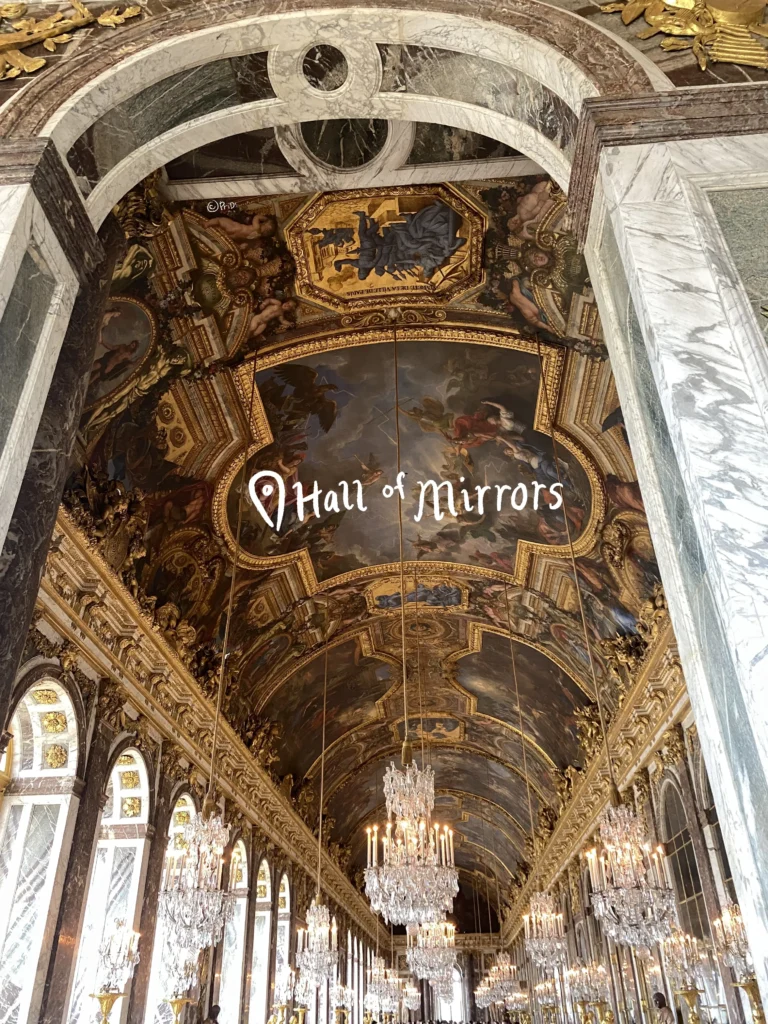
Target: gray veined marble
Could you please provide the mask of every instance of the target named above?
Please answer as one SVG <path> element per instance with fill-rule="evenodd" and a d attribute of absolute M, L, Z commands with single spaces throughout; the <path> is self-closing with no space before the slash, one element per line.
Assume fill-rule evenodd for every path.
<path fill-rule="evenodd" d="M 531 127 L 553 142 L 569 157 L 573 155 L 577 123 L 576 115 L 562 99 L 541 83 L 518 69 L 474 55 L 433 47 L 379 44 L 383 70 L 381 92 L 410 93 L 447 98 L 469 103 L 513 117 Z"/>
<path fill-rule="evenodd" d="M 767 335 L 766 344 L 768 344 L 768 188 L 738 188 L 725 190 L 708 190 L 708 197 L 756 316 L 759 329 Z"/>
<path fill-rule="evenodd" d="M 85 195 L 114 167 L 124 158 L 159 135 L 193 118 L 256 100 L 274 98 L 266 67 L 266 52 L 250 55 L 224 58 L 205 65 L 176 73 L 124 100 L 92 124 L 76 141 L 67 153 L 67 159 Z"/>

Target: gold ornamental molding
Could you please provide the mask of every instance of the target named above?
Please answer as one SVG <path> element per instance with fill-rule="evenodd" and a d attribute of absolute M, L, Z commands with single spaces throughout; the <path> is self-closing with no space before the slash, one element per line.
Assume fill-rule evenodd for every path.
<path fill-rule="evenodd" d="M 399 562 L 363 567 L 319 582 L 308 549 L 273 556 L 252 554 L 237 546 L 227 513 L 227 497 L 234 480 L 247 458 L 244 447 L 227 466 L 216 483 L 212 506 L 213 528 L 224 540 L 232 558 L 245 568 L 258 571 L 294 566 L 308 596 L 340 586 L 400 574 Z M 394 328 L 375 327 L 364 330 L 325 332 L 262 354 L 232 370 L 243 409 L 249 409 L 253 375 L 290 361 L 319 353 L 361 346 L 394 342 Z M 517 543 L 513 573 L 481 566 L 439 561 L 408 561 L 404 567 L 405 575 L 439 575 L 462 573 L 470 577 L 497 581 L 523 587 L 527 586 L 536 557 L 560 560 L 570 559 L 569 545 L 551 545 L 522 540 Z M 478 325 L 439 325 L 431 327 L 405 325 L 397 330 L 397 340 L 404 342 L 443 342 L 506 348 L 538 356 L 539 349 L 535 341 L 521 337 L 516 330 Z M 601 474 L 593 455 L 565 429 L 555 425 L 553 432 L 557 443 L 577 458 L 589 481 L 591 494 L 590 517 L 573 545 L 576 557 L 588 555 L 598 541 L 598 531 L 605 518 L 606 498 Z M 542 354 L 543 369 L 533 421 L 534 430 L 550 436 L 549 410 L 557 423 L 557 403 L 566 363 L 564 348 L 543 345 Z M 257 388 L 254 397 L 251 429 L 254 440 L 247 448 L 248 457 L 273 442 L 273 438 Z"/>
<path fill-rule="evenodd" d="M 634 776 L 657 748 L 662 737 L 674 722 L 682 718 L 689 701 L 671 624 L 666 611 L 647 653 L 633 681 L 624 694 L 622 702 L 608 730 L 609 743 L 618 786 L 621 792 L 632 784 Z M 604 744 L 600 748 L 581 777 L 546 843 L 539 852 L 530 874 L 518 893 L 502 927 L 503 944 L 508 947 L 522 927 L 522 917 L 534 891 L 546 889 L 553 884 L 596 831 L 599 816 L 610 801 L 610 780 Z"/>
<path fill-rule="evenodd" d="M 166 639 L 156 629 L 106 562 L 95 552 L 64 510 L 59 511 L 55 537 L 39 592 L 44 619 L 55 632 L 78 649 L 78 654 L 96 674 L 110 678 L 135 712 L 145 716 L 164 738 L 178 746 L 201 774 L 208 775 L 215 711 Z M 217 780 L 221 793 L 287 855 L 312 878 L 317 868 L 317 842 L 314 835 L 250 753 L 224 717 L 219 726 L 222 741 Z M 323 851 L 323 888 L 374 941 L 388 939 L 365 901 L 333 859 Z"/>

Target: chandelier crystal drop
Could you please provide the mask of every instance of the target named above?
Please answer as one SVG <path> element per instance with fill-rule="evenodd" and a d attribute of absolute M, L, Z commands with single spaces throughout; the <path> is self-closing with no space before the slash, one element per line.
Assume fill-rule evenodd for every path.
<path fill-rule="evenodd" d="M 723 908 L 721 916 L 713 922 L 714 941 L 718 954 L 725 965 L 733 969 L 738 983 L 747 982 L 755 978 L 755 969 L 744 926 L 740 908 L 737 903 L 730 902 Z"/>
<path fill-rule="evenodd" d="M 229 841 L 230 829 L 218 815 L 214 814 L 207 817 L 200 815 L 186 825 L 183 834 L 183 849 L 167 853 L 158 910 L 166 925 L 169 947 L 194 952 L 213 946 L 220 940 L 225 926 L 234 909 L 235 895 L 221 888 L 223 852 Z"/>
<path fill-rule="evenodd" d="M 328 907 L 313 899 L 307 914 L 307 929 L 298 928 L 296 962 L 303 975 L 318 985 L 332 978 L 338 963 L 338 938 L 336 918 L 331 919 Z"/>
<path fill-rule="evenodd" d="M 452 978 L 442 979 L 430 981 L 430 983 L 437 998 L 444 1002 L 451 1002 L 453 998 L 453 985 Z"/>
<path fill-rule="evenodd" d="M 455 926 L 446 921 L 407 925 L 407 960 L 409 968 L 418 978 L 437 981 L 444 978 L 451 979 L 455 958 Z"/>
<path fill-rule="evenodd" d="M 608 807 L 601 817 L 600 826 L 601 851 L 594 849 L 587 852 L 592 890 L 592 904 L 607 936 L 618 943 L 636 948 L 649 947 L 669 936 L 676 921 L 676 902 L 674 893 L 667 880 L 665 857 L 662 847 L 652 848 L 646 837 L 644 826 L 634 811 L 628 806 Z"/>
<path fill-rule="evenodd" d="M 414 760 L 399 770 L 392 762 L 385 773 L 384 784 L 388 821 L 380 838 L 378 825 L 367 828 L 367 867 L 365 873 L 365 889 L 373 911 L 382 915 L 386 922 L 395 925 L 404 925 L 441 920 L 453 908 L 453 899 L 458 891 L 458 873 L 454 865 L 453 830 L 431 823 L 431 815 L 434 805 L 434 776 L 431 766 L 420 769 Z"/>
<path fill-rule="evenodd" d="M 525 934 L 525 948 L 530 958 L 535 965 L 543 969 L 553 969 L 567 961 L 567 946 L 564 935 L 563 914 L 556 911 L 553 895 L 543 892 L 537 892 L 532 895 L 528 914 L 523 915 Z"/>

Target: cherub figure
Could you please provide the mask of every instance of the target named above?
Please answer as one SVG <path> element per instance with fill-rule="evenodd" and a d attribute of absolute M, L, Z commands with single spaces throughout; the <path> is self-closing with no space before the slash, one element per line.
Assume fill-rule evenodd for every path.
<path fill-rule="evenodd" d="M 225 216 L 210 218 L 207 222 L 209 226 L 216 227 L 234 241 L 246 241 L 274 236 L 277 230 L 277 221 L 274 215 L 261 212 L 255 212 L 249 222 L 244 223 Z"/>
<path fill-rule="evenodd" d="M 276 330 L 287 330 L 294 326 L 294 320 L 292 316 L 296 308 L 296 302 L 291 299 L 279 299 L 275 297 L 270 297 L 261 302 L 258 309 L 251 317 L 248 330 L 248 339 L 260 337 L 266 330 L 272 321 L 277 320 Z"/>

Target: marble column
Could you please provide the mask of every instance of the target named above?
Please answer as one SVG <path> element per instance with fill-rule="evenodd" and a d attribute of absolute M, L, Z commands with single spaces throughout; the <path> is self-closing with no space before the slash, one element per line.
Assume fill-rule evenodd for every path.
<path fill-rule="evenodd" d="M 764 693 L 768 661 L 768 352 L 750 262 L 760 253 L 765 266 L 764 231 L 757 228 L 768 196 L 768 85 L 705 89 L 610 103 L 585 100 L 571 193 L 604 326 L 604 330 L 708 772 L 720 816 L 727 826 L 723 831 L 764 1000 L 768 1002 L 768 703 Z M 754 225 L 750 239 L 720 208 L 726 190 L 731 202 L 745 205 Z"/>
<path fill-rule="evenodd" d="M 111 217 L 97 239 L 89 225 L 79 225 L 80 241 L 69 231 L 62 234 L 71 260 L 80 267 L 80 289 L 74 304 L 22 481 L 0 559 L 0 733 L 6 720 L 11 690 L 26 638 L 66 478 L 109 289 L 113 268 L 124 243 L 123 233 Z M 62 203 L 69 202 L 68 190 L 49 174 L 42 179 L 41 189 L 58 190 Z M 47 212 L 54 225 L 65 216 L 46 191 Z M 1 163 L 5 148 L 0 145 L 0 175 L 8 169 Z M 63 170 L 69 189 L 72 182 Z"/>
<path fill-rule="evenodd" d="M 80 796 L 55 932 L 52 952 L 48 964 L 38 1019 L 39 1024 L 59 1024 L 65 1018 L 74 974 L 80 930 L 86 903 L 90 873 L 104 805 L 104 796 L 110 769 L 109 752 L 115 731 L 102 720 L 96 722 L 88 750 L 83 791 Z"/>

